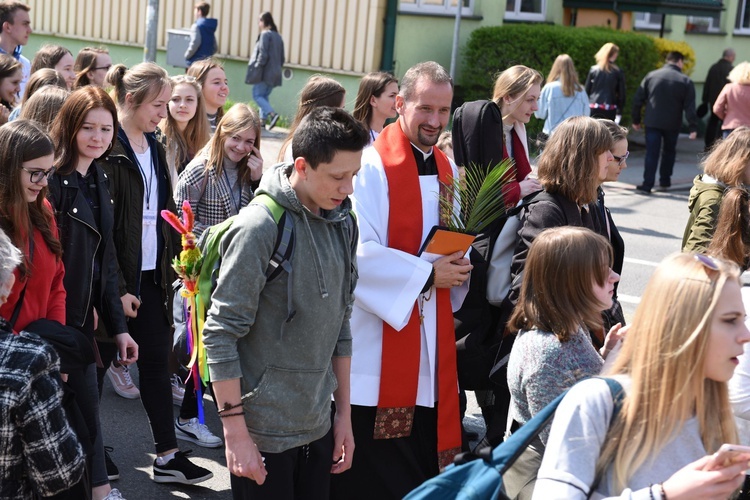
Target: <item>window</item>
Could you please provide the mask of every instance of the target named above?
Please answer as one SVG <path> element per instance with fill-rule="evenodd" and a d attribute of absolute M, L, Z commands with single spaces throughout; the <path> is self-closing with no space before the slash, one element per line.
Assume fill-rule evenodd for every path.
<path fill-rule="evenodd" d="M 745 33 L 750 33 L 750 0 L 739 0 L 738 3 L 737 19 L 735 28 L 736 32 Z"/>
<path fill-rule="evenodd" d="M 546 19 L 546 0 L 507 0 L 506 7 L 505 19 L 516 20 L 545 21 Z"/>
<path fill-rule="evenodd" d="M 640 29 L 655 29 L 657 30 L 661 28 L 662 19 L 664 15 L 663 14 L 659 14 L 647 12 L 635 12 L 635 28 Z"/>
<path fill-rule="evenodd" d="M 439 14 L 446 14 L 455 15 L 459 0 L 400 0 L 400 10 L 404 12 L 426 13 Z M 461 0 L 462 10 L 462 16 L 469 16 L 473 15 L 473 10 L 474 0 Z"/>
<path fill-rule="evenodd" d="M 687 16 L 687 21 L 685 31 L 693 33 L 701 33 L 718 32 L 720 29 L 720 11 L 710 16 Z"/>

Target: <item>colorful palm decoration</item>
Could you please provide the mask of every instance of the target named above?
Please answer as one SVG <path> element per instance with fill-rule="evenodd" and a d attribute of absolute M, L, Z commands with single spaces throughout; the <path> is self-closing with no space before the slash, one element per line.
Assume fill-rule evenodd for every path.
<path fill-rule="evenodd" d="M 198 405 L 198 416 L 200 424 L 205 422 L 202 400 L 202 388 L 209 380 L 206 358 L 206 353 L 202 335 L 205 314 L 202 301 L 197 299 L 198 289 L 198 279 L 201 269 L 203 258 L 201 251 L 197 246 L 196 237 L 193 232 L 194 222 L 194 215 L 189 202 L 185 200 L 182 206 L 183 221 L 174 214 L 168 210 L 162 210 L 161 215 L 181 236 L 182 250 L 173 260 L 172 267 L 183 282 L 179 293 L 183 299 L 183 316 L 185 320 L 185 327 L 188 353 L 190 360 L 187 366 L 193 379 Z"/>

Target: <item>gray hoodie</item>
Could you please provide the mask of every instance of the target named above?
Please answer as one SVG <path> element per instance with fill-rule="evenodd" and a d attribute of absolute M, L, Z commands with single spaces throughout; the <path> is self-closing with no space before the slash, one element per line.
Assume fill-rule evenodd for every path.
<path fill-rule="evenodd" d="M 285 208 L 287 215 L 293 218 L 295 247 L 292 257 L 292 301 L 296 314 L 288 323 L 287 286 L 290 276 L 285 272 L 266 285 L 265 272 L 276 243 L 278 227 L 264 206 L 251 204 L 242 209 L 221 242 L 220 252 L 222 259 L 219 277 L 203 332 L 211 380 L 216 381 L 240 378 L 246 421 L 250 434 L 261 451 L 277 453 L 321 439 L 330 429 L 330 400 L 337 383 L 332 367 L 332 356 L 350 357 L 352 351 L 349 321 L 356 282 L 356 252 L 357 228 L 349 214 L 352 206 L 348 198 L 336 209 L 318 216 L 303 207 L 289 181 L 291 165 L 282 163 L 264 174 L 258 192 L 269 195 Z"/>

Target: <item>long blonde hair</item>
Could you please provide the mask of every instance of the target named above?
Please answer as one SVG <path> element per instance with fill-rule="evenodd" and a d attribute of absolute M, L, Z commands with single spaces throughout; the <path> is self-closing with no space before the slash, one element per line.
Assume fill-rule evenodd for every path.
<path fill-rule="evenodd" d="M 244 103 L 236 103 L 226 112 L 217 126 L 215 133 L 204 149 L 206 157 L 205 170 L 213 168 L 218 179 L 223 174 L 223 164 L 225 156 L 224 146 L 227 139 L 233 135 L 249 129 L 254 130 L 256 136 L 254 146 L 260 150 L 261 130 L 260 119 L 254 110 Z M 251 182 L 251 172 L 247 167 L 247 156 L 241 159 L 237 164 L 238 174 L 243 184 Z"/>
<path fill-rule="evenodd" d="M 722 443 L 736 443 L 737 434 L 728 397 L 727 383 L 707 379 L 704 375 L 704 365 L 714 312 L 725 283 L 731 280 L 739 282 L 739 269 L 735 264 L 715 258 L 719 271 L 710 270 L 693 253 L 671 254 L 658 266 L 646 287 L 620 354 L 605 375 L 627 374 L 632 382 L 618 417 L 608 434 L 596 467 L 599 477 L 612 463 L 614 491 L 621 491 L 636 470 L 661 451 L 681 430 L 686 421 L 697 416 L 702 443 L 709 454 L 715 452 Z"/>
<path fill-rule="evenodd" d="M 615 55 L 619 54 L 619 47 L 613 43 L 609 42 L 604 44 L 594 56 L 597 66 L 602 70 L 606 72 L 610 72 L 614 69 L 618 69 L 617 65 L 610 61 Z"/>
<path fill-rule="evenodd" d="M 561 85 L 564 96 L 573 96 L 576 92 L 584 90 L 580 83 L 578 77 L 572 58 L 567 54 L 562 54 L 557 56 L 545 83 L 549 84 L 559 80 Z"/>
<path fill-rule="evenodd" d="M 502 99 L 507 96 L 514 98 L 518 102 L 508 115 L 512 114 L 513 110 L 521 104 L 523 98 L 533 85 L 537 84 L 541 86 L 544 80 L 542 75 L 537 70 L 521 65 L 517 65 L 506 69 L 497 76 L 494 86 L 492 99 L 501 110 L 502 108 Z M 507 119 L 507 116 L 502 117 Z"/>

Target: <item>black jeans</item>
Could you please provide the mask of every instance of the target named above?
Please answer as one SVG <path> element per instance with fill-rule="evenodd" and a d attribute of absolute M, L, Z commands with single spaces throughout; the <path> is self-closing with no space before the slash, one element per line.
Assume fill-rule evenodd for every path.
<path fill-rule="evenodd" d="M 257 499 L 280 500 L 329 500 L 330 471 L 333 464 L 333 432 L 331 428 L 324 437 L 308 444 L 278 453 L 261 453 L 265 460 L 267 474 L 264 484 L 260 485 L 248 478 L 229 475 L 234 500 Z"/>
<path fill-rule="evenodd" d="M 141 277 L 141 304 L 137 312 L 137 318 L 129 318 L 128 325 L 129 332 L 139 347 L 138 365 L 141 400 L 148 416 L 157 453 L 161 453 L 178 447 L 175 435 L 171 384 L 168 363 L 168 358 L 172 345 L 171 326 L 168 322 L 164 304 L 163 291 L 160 285 L 155 284 L 155 271 L 143 271 Z M 117 353 L 110 345 L 99 349 L 105 371 Z"/>

